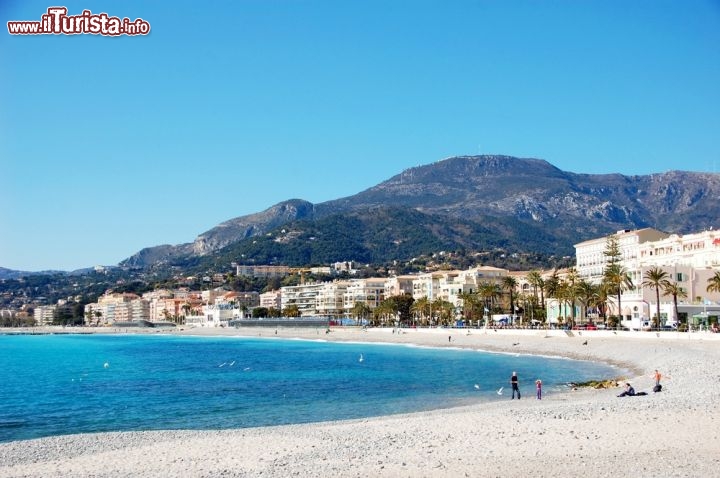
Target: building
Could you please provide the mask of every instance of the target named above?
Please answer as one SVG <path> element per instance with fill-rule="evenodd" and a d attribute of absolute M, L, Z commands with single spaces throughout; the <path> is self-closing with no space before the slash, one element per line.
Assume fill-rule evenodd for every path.
<path fill-rule="evenodd" d="M 97 299 L 99 302 L 85 305 L 85 316 L 95 321 L 96 325 L 142 320 L 150 320 L 150 303 L 135 294 L 129 293 L 107 293 Z"/>
<path fill-rule="evenodd" d="M 412 275 L 403 275 L 399 276 L 394 276 L 386 279 L 384 296 L 387 297 L 397 296 L 406 294 L 411 295 L 413 294 L 413 282 L 416 276 Z"/>
<path fill-rule="evenodd" d="M 57 307 L 54 305 L 51 306 L 39 306 L 35 307 L 34 312 L 34 317 L 35 321 L 38 326 L 47 325 L 52 325 L 56 313 Z"/>
<path fill-rule="evenodd" d="M 312 317 L 318 315 L 317 304 L 317 297 L 324 284 L 318 283 L 304 284 L 294 286 L 286 286 L 281 288 L 281 310 L 285 310 L 289 306 L 296 306 L 300 312 L 301 317 Z"/>
<path fill-rule="evenodd" d="M 248 310 L 260 306 L 260 294 L 254 291 L 248 292 L 240 292 L 230 291 L 215 299 L 215 305 L 228 304 L 233 305 L 238 308 Z"/>
<path fill-rule="evenodd" d="M 316 301 L 316 308 L 318 315 L 326 317 L 338 318 L 343 317 L 346 313 L 344 306 L 345 295 L 347 292 L 350 282 L 348 281 L 334 281 L 332 282 L 323 283 L 317 294 Z"/>
<path fill-rule="evenodd" d="M 605 253 L 608 242 L 607 236 L 590 240 L 574 245 L 576 253 L 576 263 L 575 268 L 580 278 L 587 280 L 592 283 L 599 283 L 608 262 Z M 670 235 L 651 228 L 632 231 L 624 230 L 616 232 L 613 236 L 617 239 L 620 254 L 623 265 L 633 263 L 638 257 L 640 244 L 663 239 Z"/>
<path fill-rule="evenodd" d="M 282 278 L 288 275 L 292 272 L 290 267 L 286 266 L 256 265 L 236 265 L 236 274 L 239 276 L 246 276 L 260 278 Z"/>
<path fill-rule="evenodd" d="M 259 306 L 269 309 L 272 308 L 279 310 L 281 310 L 282 304 L 282 294 L 281 290 L 275 290 L 273 291 L 266 292 L 259 295 Z"/>
<path fill-rule="evenodd" d="M 343 308 L 348 315 L 357 303 L 365 303 L 370 309 L 374 309 L 385 299 L 385 278 L 365 278 L 363 279 L 353 279 L 348 282 L 346 289 L 343 295 Z"/>
<path fill-rule="evenodd" d="M 238 308 L 228 303 L 212 304 L 202 306 L 202 315 L 196 314 L 185 317 L 185 324 L 198 327 L 228 327 L 230 322 L 243 317 L 242 311 Z"/>
<path fill-rule="evenodd" d="M 642 285 L 649 269 L 659 268 L 668 274 L 668 279 L 682 288 L 688 298 L 678 298 L 678 316 L 675 316 L 673 297 L 660 294 L 660 316 L 657 321 L 660 325 L 677 323 L 686 317 L 696 325 L 707 322 L 708 317 L 715 312 L 720 315 L 720 293 L 707 291 L 708 280 L 720 269 L 720 231 L 711 230 L 687 235 L 668 234 L 648 228 L 635 231 L 619 231 L 613 235 L 618 239 L 621 256 L 621 264 L 634 286 L 622 293 L 620 299 L 621 311 L 617 310 L 617 299 L 611 298 L 609 315 L 622 315 L 623 325 L 634 328 L 645 326 L 657 315 L 657 291 L 653 288 Z M 576 244 L 576 269 L 580 278 L 597 285 L 602 281 L 603 273 L 608 264 L 605 254 L 608 236 Z"/>

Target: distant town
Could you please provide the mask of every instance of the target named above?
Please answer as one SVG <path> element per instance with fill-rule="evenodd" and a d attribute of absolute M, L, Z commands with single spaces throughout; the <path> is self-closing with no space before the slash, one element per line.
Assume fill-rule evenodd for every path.
<path fill-rule="evenodd" d="M 207 284 L 198 290 L 188 286 L 169 288 L 160 287 L 142 293 L 106 291 L 94 302 L 80 305 L 72 296 L 51 305 L 37 305 L 28 310 L 2 309 L 0 315 L 4 326 L 80 325 L 100 327 L 139 324 L 196 327 L 230 327 L 246 321 L 284 318 L 288 320 L 319 318 L 330 324 L 355 324 L 392 327 L 413 326 L 571 327 L 575 328 L 618 327 L 633 329 L 675 330 L 716 329 L 720 312 L 720 231 L 710 230 L 686 235 L 670 234 L 648 228 L 624 231 L 576 244 L 575 267 L 549 270 L 516 271 L 481 265 L 461 270 L 435 270 L 421 273 L 383 277 L 359 277 L 357 264 L 347 261 L 320 267 L 301 268 L 278 265 L 232 264 L 234 278 L 261 279 L 272 285 L 293 276 L 297 278 L 295 285 L 284 285 L 265 292 L 233 290 L 225 285 L 227 275 L 185 278 L 188 283 Z"/>

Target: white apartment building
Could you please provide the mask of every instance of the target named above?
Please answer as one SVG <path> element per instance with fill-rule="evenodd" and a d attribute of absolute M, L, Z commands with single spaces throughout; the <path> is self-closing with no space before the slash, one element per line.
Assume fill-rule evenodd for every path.
<path fill-rule="evenodd" d="M 428 273 L 418 274 L 413 281 L 412 286 L 413 287 L 412 294 L 414 300 L 418 300 L 425 297 L 432 302 L 440 296 L 440 280 L 447 277 L 447 272 L 430 272 Z"/>
<path fill-rule="evenodd" d="M 385 278 L 366 278 L 364 279 L 354 279 L 349 281 L 343 297 L 343 308 L 348 313 L 352 310 L 356 303 L 364 303 L 372 309 L 376 308 L 385 298 Z"/>
<path fill-rule="evenodd" d="M 282 293 L 281 302 L 281 311 L 291 305 L 296 305 L 302 317 L 308 317 L 317 316 L 317 297 L 324 284 L 318 283 L 304 284 L 294 286 L 286 286 L 281 288 Z"/>
<path fill-rule="evenodd" d="M 575 268 L 579 276 L 592 283 L 599 283 L 602 278 L 607 262 L 605 254 L 607 246 L 607 236 L 586 241 L 575 245 L 576 255 L 576 264 Z M 619 250 L 623 264 L 626 267 L 638 258 L 640 244 L 663 239 L 670 235 L 651 228 L 646 228 L 634 231 L 622 230 L 614 234 L 618 241 Z"/>
<path fill-rule="evenodd" d="M 683 235 L 673 234 L 663 239 L 639 244 L 637 262 L 639 266 L 649 265 L 668 266 L 679 264 L 686 265 L 696 269 L 720 268 L 720 231 L 710 230 L 698 233 Z"/>
<path fill-rule="evenodd" d="M 416 277 L 415 275 L 403 275 L 399 276 L 394 276 L 386 279 L 385 284 L 385 290 L 384 294 L 386 298 L 389 297 L 407 294 L 412 296 L 413 292 L 413 282 Z"/>
<path fill-rule="evenodd" d="M 344 298 L 349 286 L 350 282 L 346 281 L 336 281 L 332 282 L 323 283 L 321 288 L 318 290 L 318 294 L 316 298 L 316 308 L 318 315 L 337 318 L 344 316 L 345 312 L 344 307 Z"/>
<path fill-rule="evenodd" d="M 57 308 L 54 304 L 51 306 L 39 306 L 35 307 L 34 312 L 34 318 L 37 325 L 49 325 L 53 322 Z"/>
<path fill-rule="evenodd" d="M 670 282 L 677 282 L 687 294 L 687 298 L 678 298 L 678 311 L 692 316 L 720 315 L 720 294 L 707 292 L 707 282 L 720 267 L 720 231 L 707 231 L 684 235 L 662 233 L 653 229 L 644 229 L 635 231 L 620 231 L 616 233 L 622 254 L 621 266 L 627 271 L 634 287 L 620 295 L 624 325 L 636 327 L 650 320 L 657 314 L 657 295 L 654 288 L 642 286 L 646 272 L 656 266 L 668 273 Z M 596 284 L 600 282 L 607 263 L 604 253 L 607 243 L 607 237 L 586 241 L 575 246 L 578 276 Z M 672 296 L 665 296 L 660 293 L 660 324 L 678 323 L 679 318 L 675 316 Z M 610 300 L 610 314 L 618 314 L 616 300 Z"/>

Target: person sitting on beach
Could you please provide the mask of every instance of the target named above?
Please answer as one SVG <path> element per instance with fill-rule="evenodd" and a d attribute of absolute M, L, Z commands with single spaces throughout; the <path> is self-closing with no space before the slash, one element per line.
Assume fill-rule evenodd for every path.
<path fill-rule="evenodd" d="M 622 393 L 617 396 L 620 397 L 629 396 L 633 396 L 636 394 L 634 388 L 629 384 L 631 383 L 626 383 L 625 385 L 625 389 Z"/>

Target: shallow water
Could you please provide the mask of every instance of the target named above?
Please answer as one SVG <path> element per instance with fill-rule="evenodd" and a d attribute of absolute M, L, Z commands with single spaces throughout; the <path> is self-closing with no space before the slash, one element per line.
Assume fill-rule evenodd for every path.
<path fill-rule="evenodd" d="M 128 335 L 47 335 L 43 336 L 0 336 L 0 442 L 56 435 L 89 432 L 168 429 L 207 429 L 236 428 L 356 418 L 450 407 L 461 404 L 509 399 L 508 380 L 513 370 L 518 372 L 524 398 L 534 398 L 536 378 L 542 378 L 544 395 L 565 391 L 567 383 L 615 377 L 619 370 L 606 365 L 561 359 L 450 349 L 436 349 L 403 345 L 336 343 L 313 341 L 228 337 L 191 337 Z M 501 396 L 496 390 L 505 387 Z"/>

